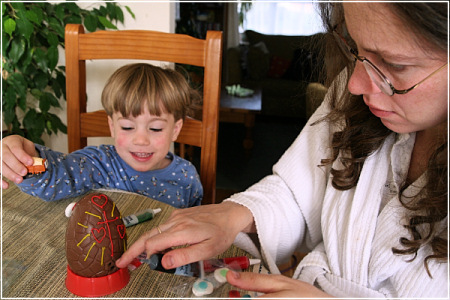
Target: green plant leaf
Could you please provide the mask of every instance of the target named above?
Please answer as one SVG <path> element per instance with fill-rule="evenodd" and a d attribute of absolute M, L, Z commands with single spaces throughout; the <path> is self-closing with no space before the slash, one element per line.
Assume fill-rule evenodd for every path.
<path fill-rule="evenodd" d="M 10 93 L 10 90 L 16 95 L 14 100 L 16 104 L 22 111 L 26 111 L 26 103 L 27 83 L 23 75 L 19 73 L 11 73 L 8 77 L 6 81 L 6 93 Z M 5 86 L 2 87 L 5 88 Z"/>
<path fill-rule="evenodd" d="M 11 36 L 13 35 L 11 34 L 15 31 L 16 27 L 16 23 L 13 19 L 9 18 L 7 18 L 3 23 L 3 30 Z"/>
<path fill-rule="evenodd" d="M 51 17 L 49 20 L 49 25 L 57 34 L 59 36 L 62 38 L 64 38 L 64 33 L 65 35 L 64 28 L 64 27 L 58 19 Z"/>
<path fill-rule="evenodd" d="M 17 63 L 25 52 L 25 40 L 16 38 L 17 39 L 12 40 L 11 42 L 11 46 L 8 56 L 11 60 L 13 64 Z"/>
<path fill-rule="evenodd" d="M 65 4 L 56 4 L 55 7 L 56 7 L 55 11 L 55 15 L 57 19 L 62 20 L 64 18 L 65 14 L 64 9 L 65 11 Z"/>
<path fill-rule="evenodd" d="M 13 124 L 14 120 L 17 120 L 15 109 L 15 107 L 11 108 L 7 108 L 9 109 L 3 108 L 3 122 L 7 125 Z"/>
<path fill-rule="evenodd" d="M 129 6 L 125 6 L 125 7 L 128 12 L 132 17 L 134 20 L 135 18 L 135 14 L 134 14 Z"/>
<path fill-rule="evenodd" d="M 115 11 L 116 17 L 116 18 L 119 22 L 123 24 L 124 20 L 124 16 L 123 12 L 121 8 L 117 6 L 114 7 L 114 8 L 116 12 Z"/>
<path fill-rule="evenodd" d="M 113 20 L 117 19 L 115 7 L 113 3 L 108 3 L 107 1 L 106 6 L 106 10 L 107 12 L 105 16 L 107 15 L 108 16 Z"/>
<path fill-rule="evenodd" d="M 33 81 L 35 84 L 36 89 L 38 89 L 41 95 L 42 93 L 41 91 L 45 89 L 47 86 L 49 81 L 47 73 L 40 71 L 39 73 L 34 76 Z"/>
<path fill-rule="evenodd" d="M 16 106 L 16 99 L 17 97 L 15 91 L 12 89 L 7 89 L 5 92 L 5 93 L 2 100 L 2 108 L 5 110 L 14 110 L 14 109 Z M 10 123 L 5 120 L 5 122 L 6 124 Z M 5 118 L 8 117 L 12 117 L 10 116 L 5 116 Z"/>
<path fill-rule="evenodd" d="M 31 8 L 31 9 L 34 13 L 36 16 L 37 20 L 37 24 L 42 24 L 43 18 L 44 20 L 44 15 L 41 7 L 39 6 L 33 5 Z"/>
<path fill-rule="evenodd" d="M 39 100 L 39 108 L 41 111 L 42 112 L 48 112 L 49 108 L 50 110 L 51 104 L 49 100 L 48 102 L 47 93 L 43 93 L 42 97 Z"/>
<path fill-rule="evenodd" d="M 14 8 L 15 11 L 25 11 L 26 9 L 24 3 L 20 1 L 13 1 L 11 3 L 10 1 L 10 5 Z"/>
<path fill-rule="evenodd" d="M 37 113 L 35 109 L 30 109 L 25 115 L 22 123 L 27 132 L 27 138 L 28 138 L 35 142 L 39 140 L 45 128 L 45 121 L 44 117 L 42 113 Z"/>
<path fill-rule="evenodd" d="M 96 10 L 100 12 L 100 15 L 105 16 L 109 13 L 108 12 L 105 6 L 100 6 L 98 10 Z"/>
<path fill-rule="evenodd" d="M 64 100 L 66 99 L 66 79 L 65 75 L 61 72 L 57 70 L 55 70 L 56 72 L 56 80 L 55 78 L 52 85 L 54 88 L 55 94 L 59 99 L 62 95 Z M 61 70 L 61 67 L 57 67 L 60 68 Z"/>
<path fill-rule="evenodd" d="M 59 108 L 61 107 L 59 102 L 57 98 L 52 94 L 48 92 L 44 92 L 44 94 L 43 96 L 46 102 L 48 102 L 51 106 Z"/>
<path fill-rule="evenodd" d="M 112 29 L 116 29 L 117 31 L 117 27 L 113 24 L 106 18 L 102 16 L 98 16 L 98 18 L 101 24 L 107 28 Z"/>
<path fill-rule="evenodd" d="M 41 48 L 37 48 L 35 51 L 33 56 L 36 63 L 41 70 L 46 71 L 48 68 L 48 66 L 46 54 Z"/>
<path fill-rule="evenodd" d="M 59 45 L 64 47 L 64 28 L 67 23 L 83 24 L 89 32 L 107 28 L 117 29 L 114 24 L 118 21 L 123 23 L 123 14 L 121 6 L 113 1 L 109 1 L 97 7 L 80 8 L 76 2 L 62 2 L 34 1 L 30 2 L 16 1 L 5 2 L 2 5 L 2 53 L 3 57 L 2 68 L 4 75 L 2 79 L 2 95 L 3 121 L 7 123 L 9 134 L 19 134 L 35 142 L 43 144 L 41 136 L 44 132 L 48 133 L 67 132 L 67 127 L 56 115 L 49 113 L 52 108 L 60 108 L 60 101 L 65 101 L 66 97 L 65 66 L 57 66 Z M 18 117 L 23 115 L 17 113 L 18 109 L 24 111 L 24 117 Z M 131 10 L 127 7 L 127 11 L 135 18 Z M 36 111 L 36 105 L 40 111 Z"/>
<path fill-rule="evenodd" d="M 47 40 L 50 45 L 53 46 L 57 47 L 59 44 L 59 40 L 57 35 L 52 32 L 49 32 L 47 35 Z"/>
<path fill-rule="evenodd" d="M 89 15 L 85 17 L 84 21 L 84 25 L 89 32 L 94 32 L 96 30 L 97 26 L 97 19 L 96 17 L 92 15 Z"/>
<path fill-rule="evenodd" d="M 65 4 L 67 9 L 71 12 L 72 15 L 79 15 L 80 13 L 80 9 L 76 3 L 72 2 L 69 2 Z"/>
<path fill-rule="evenodd" d="M 40 99 L 42 97 L 43 93 L 40 89 L 36 88 L 30 90 L 31 96 L 32 94 L 35 98 Z"/>
<path fill-rule="evenodd" d="M 58 99 L 62 97 L 60 96 L 63 96 L 63 91 L 62 87 L 57 79 L 52 77 L 49 84 L 53 90 L 53 91 L 55 95 Z M 59 106 L 59 101 L 58 104 Z M 56 76 L 58 76 L 57 74 Z"/>
<path fill-rule="evenodd" d="M 54 70 L 58 62 L 59 55 L 57 47 L 53 46 L 48 48 L 47 52 L 48 68 L 52 71 Z"/>
<path fill-rule="evenodd" d="M 17 28 L 16 26 L 16 28 L 19 34 L 22 35 L 28 42 L 30 39 L 30 37 L 34 30 L 34 28 L 31 22 L 26 18 L 26 14 L 23 12 L 19 12 L 19 17 L 16 21 Z"/>
<path fill-rule="evenodd" d="M 3 57 L 7 57 L 7 49 L 9 48 L 10 42 L 10 41 L 5 31 L 2 31 L 2 55 Z"/>
<path fill-rule="evenodd" d="M 37 113 L 35 109 L 32 108 L 28 110 L 24 117 L 23 122 L 24 127 L 28 129 L 28 128 L 32 128 L 35 127 L 33 123 L 35 123 L 37 117 Z"/>
<path fill-rule="evenodd" d="M 74 15 L 70 15 L 68 16 L 64 19 L 64 23 L 67 24 L 81 24 L 82 22 L 82 18 L 80 16 Z"/>
<path fill-rule="evenodd" d="M 26 99 L 27 83 L 23 75 L 20 73 L 14 72 L 16 73 L 11 73 L 8 77 L 6 81 L 7 83 L 7 89 L 13 89 L 17 95 L 25 101 Z M 25 107 L 20 107 L 24 110 L 25 110 Z"/>
<path fill-rule="evenodd" d="M 47 116 L 48 118 L 52 124 L 52 128 L 55 133 L 57 133 L 58 130 L 62 132 L 63 133 L 67 133 L 67 126 L 63 124 L 61 120 L 57 115 L 50 113 L 48 113 Z"/>
<path fill-rule="evenodd" d="M 20 62 L 16 67 L 24 72 L 28 72 L 26 70 L 28 69 L 32 60 L 33 55 L 34 51 L 29 51 L 26 49 L 24 54 L 22 57 Z"/>
<path fill-rule="evenodd" d="M 38 16 L 35 11 L 31 10 L 27 10 L 25 13 L 25 14 L 28 19 L 29 20 L 34 23 L 40 25 L 39 19 Z"/>
<path fill-rule="evenodd" d="M 47 119 L 46 124 L 47 133 L 50 134 L 52 130 L 52 122 L 48 120 Z"/>

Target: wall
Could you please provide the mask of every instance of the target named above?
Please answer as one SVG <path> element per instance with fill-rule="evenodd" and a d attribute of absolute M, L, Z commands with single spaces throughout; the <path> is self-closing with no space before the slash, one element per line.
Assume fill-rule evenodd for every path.
<path fill-rule="evenodd" d="M 117 2 L 123 6 L 125 18 L 124 23 L 118 25 L 118 29 L 140 29 L 153 30 L 167 32 L 175 32 L 175 3 L 171 2 L 164 2 L 136 1 L 134 2 Z M 87 62 L 86 66 L 87 70 L 87 85 L 88 103 L 87 107 L 88 111 L 102 109 L 100 101 L 102 89 L 108 78 L 114 71 L 122 65 L 131 62 L 122 60 L 111 63 L 111 61 Z M 60 133 L 57 135 L 53 134 L 50 136 L 44 135 L 43 139 L 46 145 L 54 150 L 68 153 L 67 139 L 67 135 Z M 104 143 L 110 144 L 112 139 L 88 138 L 88 145 L 96 145 Z M 66 110 L 65 100 L 61 109 L 53 110 L 61 119 L 67 125 Z M 60 51 L 60 65 L 64 64 L 64 51 Z M 125 8 L 127 5 L 135 15 L 135 19 L 132 18 Z M 80 6 L 91 6 L 97 4 L 93 3 L 78 2 Z"/>

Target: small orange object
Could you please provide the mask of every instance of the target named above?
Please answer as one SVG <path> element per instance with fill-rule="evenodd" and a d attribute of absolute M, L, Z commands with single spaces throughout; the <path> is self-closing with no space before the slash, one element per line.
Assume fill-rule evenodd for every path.
<path fill-rule="evenodd" d="M 28 173 L 35 174 L 40 174 L 46 171 L 48 164 L 47 160 L 42 158 L 37 157 L 33 157 L 33 165 L 29 166 L 27 166 L 28 172 Z"/>

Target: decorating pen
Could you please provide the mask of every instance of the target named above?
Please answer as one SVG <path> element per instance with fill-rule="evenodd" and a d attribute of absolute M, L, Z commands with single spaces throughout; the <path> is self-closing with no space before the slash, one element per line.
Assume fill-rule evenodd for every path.
<path fill-rule="evenodd" d="M 177 275 L 200 277 L 202 272 L 200 262 L 188 264 L 174 269 L 166 269 L 161 265 L 161 261 L 163 254 L 159 253 L 152 255 L 147 259 L 145 254 L 141 254 L 141 256 L 133 261 L 129 266 L 129 270 L 134 270 L 144 263 L 150 266 L 151 270 L 156 270 Z M 221 268 L 225 267 L 239 271 L 246 269 L 252 265 L 260 263 L 261 259 L 250 259 L 244 255 L 239 257 L 231 257 L 219 259 L 202 260 L 203 268 L 203 272 L 209 273 Z"/>
<path fill-rule="evenodd" d="M 123 218 L 123 221 L 125 225 L 125 227 L 130 227 L 137 224 L 153 219 L 156 214 L 162 211 L 159 207 L 155 209 L 147 209 L 139 212 L 135 214 L 130 215 Z"/>

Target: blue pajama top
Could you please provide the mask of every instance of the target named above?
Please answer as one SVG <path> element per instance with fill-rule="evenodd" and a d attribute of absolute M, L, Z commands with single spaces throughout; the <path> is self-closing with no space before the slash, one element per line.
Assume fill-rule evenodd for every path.
<path fill-rule="evenodd" d="M 194 165 L 190 162 L 169 152 L 167 157 L 172 161 L 167 168 L 144 172 L 136 171 L 123 161 L 116 151 L 115 147 L 111 145 L 91 146 L 66 154 L 52 150 L 44 146 L 36 144 L 36 148 L 40 154 L 41 158 L 47 159 L 48 163 L 47 171 L 41 174 L 28 175 L 18 187 L 24 192 L 39 197 L 46 201 L 53 201 L 78 196 L 86 193 L 93 189 L 105 188 L 118 189 L 138 193 L 179 208 L 195 206 L 200 205 L 203 195 L 203 188 L 198 174 Z"/>

